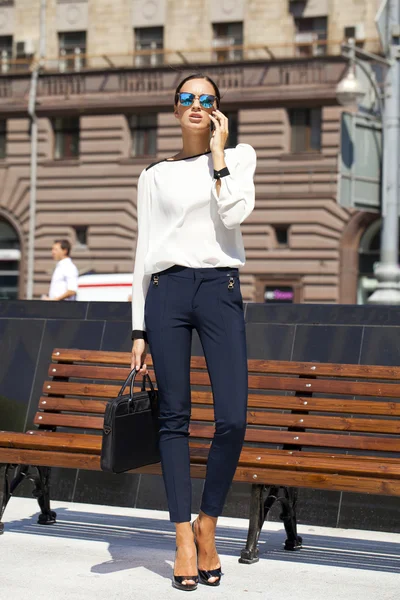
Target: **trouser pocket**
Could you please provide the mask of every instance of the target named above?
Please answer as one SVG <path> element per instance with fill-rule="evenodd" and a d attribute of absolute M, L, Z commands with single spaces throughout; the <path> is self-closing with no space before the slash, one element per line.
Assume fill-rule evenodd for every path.
<path fill-rule="evenodd" d="M 168 277 L 161 277 L 156 274 L 152 276 L 146 298 L 144 314 L 145 318 L 146 329 L 150 331 L 162 328 L 167 299 Z"/>

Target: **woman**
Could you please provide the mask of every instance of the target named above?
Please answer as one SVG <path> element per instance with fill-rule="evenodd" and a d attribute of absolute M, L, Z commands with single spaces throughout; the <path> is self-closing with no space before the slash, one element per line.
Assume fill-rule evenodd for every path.
<path fill-rule="evenodd" d="M 240 225 L 254 209 L 255 150 L 247 144 L 239 144 L 236 148 L 224 150 L 228 135 L 228 118 L 219 110 L 220 93 L 216 84 L 207 76 L 196 74 L 186 78 L 179 84 L 175 95 L 174 114 L 181 126 L 183 147 L 174 157 L 152 164 L 141 173 L 138 184 L 138 235 L 132 293 L 133 331 L 132 365 L 143 375 L 148 371 L 145 362 L 148 341 L 152 355 L 159 392 L 160 416 L 160 453 L 171 521 L 176 525 L 176 551 L 173 582 L 174 587 L 188 591 L 196 589 L 198 581 L 213 586 L 220 585 L 221 566 L 215 545 L 215 528 L 237 466 L 245 433 L 248 385 L 244 314 L 237 267 L 244 265 L 245 258 Z M 191 528 L 191 487 L 189 461 L 188 431 L 190 416 L 190 355 L 193 328 L 197 330 L 203 347 L 213 391 L 216 429 L 209 455 L 200 514 Z"/>

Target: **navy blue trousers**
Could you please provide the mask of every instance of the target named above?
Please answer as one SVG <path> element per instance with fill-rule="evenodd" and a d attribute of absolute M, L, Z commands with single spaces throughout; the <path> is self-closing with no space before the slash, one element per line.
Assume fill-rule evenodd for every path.
<path fill-rule="evenodd" d="M 162 468 L 171 522 L 186 522 L 191 520 L 191 489 L 188 432 L 191 409 L 190 384 L 190 367 L 192 331 L 197 330 L 204 352 L 213 392 L 215 419 L 215 433 L 209 454 L 201 508 L 207 515 L 215 517 L 220 515 L 236 469 L 245 436 L 248 387 L 247 357 L 244 315 L 238 270 L 234 268 L 189 268 L 176 265 L 152 277 L 145 303 L 145 321 L 150 349 L 153 359 L 159 394 L 160 418 L 160 449 Z"/>

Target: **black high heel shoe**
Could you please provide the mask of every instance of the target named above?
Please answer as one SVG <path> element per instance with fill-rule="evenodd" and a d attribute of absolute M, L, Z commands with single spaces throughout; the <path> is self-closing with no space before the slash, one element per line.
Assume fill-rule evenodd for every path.
<path fill-rule="evenodd" d="M 204 570 L 198 569 L 199 580 L 201 584 L 216 587 L 220 585 L 221 579 L 223 574 L 221 569 L 223 568 L 219 566 L 219 568 L 211 570 Z M 198 545 L 194 529 L 195 520 L 191 525 L 194 537 L 194 542 L 198 552 Z M 208 580 L 212 578 L 218 578 L 215 582 L 211 582 Z"/>
<path fill-rule="evenodd" d="M 197 589 L 199 579 L 198 575 L 194 576 L 177 576 L 174 573 L 173 576 L 172 586 L 177 589 L 184 591 L 193 591 Z M 182 583 L 185 581 L 189 581 L 189 579 L 196 582 L 194 584 Z"/>

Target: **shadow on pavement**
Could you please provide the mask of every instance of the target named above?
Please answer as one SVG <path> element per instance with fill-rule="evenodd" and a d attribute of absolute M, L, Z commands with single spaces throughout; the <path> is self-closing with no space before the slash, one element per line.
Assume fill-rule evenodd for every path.
<path fill-rule="evenodd" d="M 174 527 L 169 521 L 142 517 L 114 515 L 75 511 L 65 508 L 57 508 L 57 523 L 50 526 L 41 526 L 36 523 L 36 515 L 28 518 L 6 522 L 4 536 L 9 532 L 72 539 L 104 542 L 109 544 L 110 560 L 93 566 L 91 572 L 104 574 L 139 567 L 144 567 L 164 577 L 171 577 L 172 568 L 167 560 L 173 561 L 175 548 Z M 286 536 L 283 529 L 279 531 L 262 532 L 259 545 L 261 561 L 276 560 L 301 564 L 312 564 L 394 573 L 400 572 L 400 543 L 326 536 L 307 533 L 303 538 L 304 547 L 298 552 L 288 552 L 283 550 L 283 544 Z M 217 546 L 220 554 L 239 557 L 241 549 L 245 546 L 247 530 L 219 525 L 217 532 Z M 168 557 L 159 556 L 164 552 L 168 552 Z M 244 565 L 240 568 L 252 568 Z"/>

